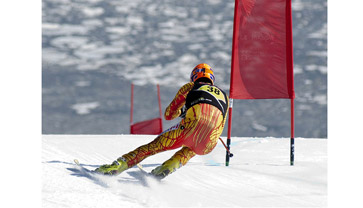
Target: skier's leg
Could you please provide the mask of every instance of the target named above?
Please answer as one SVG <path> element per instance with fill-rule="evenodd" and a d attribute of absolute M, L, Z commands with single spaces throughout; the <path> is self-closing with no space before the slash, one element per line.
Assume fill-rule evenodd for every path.
<path fill-rule="evenodd" d="M 185 134 L 185 139 L 184 146 L 187 146 L 194 151 L 197 155 L 204 155 L 210 153 L 214 148 L 217 144 L 225 123 L 225 119 L 221 111 L 217 108 L 211 105 L 202 103 L 203 104 L 194 105 L 187 111 L 186 120 L 194 115 L 199 118 L 198 119 L 193 126 L 192 130 Z"/>
<path fill-rule="evenodd" d="M 192 157 L 196 155 L 191 149 L 187 147 L 183 147 L 183 148 L 175 153 L 170 159 L 166 161 L 161 165 L 152 170 L 151 173 L 158 178 L 161 179 L 172 173 L 182 166 L 184 166 Z"/>
<path fill-rule="evenodd" d="M 153 155 L 160 152 L 173 149 L 178 148 L 182 146 L 182 137 L 181 132 L 184 128 L 180 128 L 180 124 L 179 124 L 172 127 L 164 132 L 151 142 L 147 144 L 143 145 L 128 153 L 119 158 L 110 165 L 103 165 L 96 169 L 95 171 L 105 174 L 110 175 L 116 175 L 132 167 L 140 162 L 149 156 Z"/>

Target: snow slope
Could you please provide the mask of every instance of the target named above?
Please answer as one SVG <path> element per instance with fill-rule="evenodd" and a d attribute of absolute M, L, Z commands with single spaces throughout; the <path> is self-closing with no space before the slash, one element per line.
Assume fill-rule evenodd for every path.
<path fill-rule="evenodd" d="M 296 139 L 295 148 L 296 152 L 295 166 L 289 166 L 289 138 L 232 138 L 231 150 L 234 154 L 229 167 L 224 166 L 225 150 L 220 142 L 213 152 L 204 156 L 196 156 L 190 160 L 188 164 L 160 182 L 149 179 L 144 180 L 136 175 L 141 172 L 134 167 L 116 177 L 99 176 L 91 177 L 79 172 L 72 159 L 77 158 L 84 167 L 94 169 L 100 165 L 111 162 L 123 154 L 151 140 L 156 136 L 133 135 L 42 135 L 42 207 L 195 207 L 327 207 L 327 139 Z M 141 163 L 149 171 L 170 157 L 174 151 L 168 151 L 148 158 Z"/>

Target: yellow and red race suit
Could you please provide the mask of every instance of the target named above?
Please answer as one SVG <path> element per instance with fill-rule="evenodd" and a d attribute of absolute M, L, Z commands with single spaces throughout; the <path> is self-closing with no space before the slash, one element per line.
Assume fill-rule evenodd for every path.
<path fill-rule="evenodd" d="M 181 87 L 173 100 L 166 109 L 164 116 L 166 120 L 171 120 L 180 116 L 182 107 L 185 105 L 187 110 L 184 118 L 176 125 L 161 133 L 158 137 L 148 144 L 143 145 L 132 151 L 122 156 L 124 161 L 131 167 L 142 161 L 147 157 L 163 151 L 170 150 L 182 147 L 182 149 L 176 152 L 168 161 L 175 161 L 178 163 L 177 168 L 181 165 L 185 165 L 195 154 L 202 155 L 210 153 L 216 145 L 224 127 L 229 104 L 228 96 L 219 87 L 205 83 L 196 83 L 190 82 Z"/>

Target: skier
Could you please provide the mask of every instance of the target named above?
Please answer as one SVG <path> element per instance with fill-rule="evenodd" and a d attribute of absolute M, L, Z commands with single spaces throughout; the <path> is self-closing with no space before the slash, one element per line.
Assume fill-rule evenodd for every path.
<path fill-rule="evenodd" d="M 163 132 L 155 139 L 151 142 L 141 146 L 119 158 L 110 165 L 102 165 L 94 171 L 107 175 L 117 175 L 139 163 L 147 157 L 163 151 L 170 150 L 182 147 L 181 150 L 177 151 L 172 157 L 161 165 L 152 170 L 151 174 L 160 179 L 161 179 L 172 173 L 177 169 L 184 165 L 195 155 L 204 155 L 210 153 L 216 145 L 224 127 L 229 104 L 228 96 L 221 89 L 214 85 L 215 79 L 213 71 L 208 64 L 203 63 L 196 66 L 192 71 L 190 77 L 190 82 L 181 87 L 173 100 L 166 109 L 164 116 L 166 120 L 171 120 L 181 116 L 181 122 L 174 126 Z"/>

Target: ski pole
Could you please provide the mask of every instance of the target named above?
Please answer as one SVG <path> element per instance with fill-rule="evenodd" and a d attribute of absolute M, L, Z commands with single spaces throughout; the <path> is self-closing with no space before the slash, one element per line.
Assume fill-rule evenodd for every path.
<path fill-rule="evenodd" d="M 229 150 L 227 146 L 225 144 L 221 138 L 220 136 L 219 138 L 220 140 L 224 146 L 228 153 L 229 157 L 233 157 L 233 155 Z"/>

